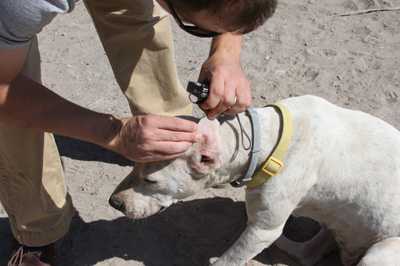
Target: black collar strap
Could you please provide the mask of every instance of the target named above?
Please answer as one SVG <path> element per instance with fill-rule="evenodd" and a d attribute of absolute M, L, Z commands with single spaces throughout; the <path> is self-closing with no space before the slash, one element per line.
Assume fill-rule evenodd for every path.
<path fill-rule="evenodd" d="M 283 161 L 289 147 L 293 133 L 293 125 L 291 113 L 289 111 L 284 105 L 279 103 L 275 104 L 265 106 L 267 107 L 272 107 L 280 115 L 280 128 L 277 142 L 269 155 L 256 172 L 258 162 L 256 154 L 261 150 L 260 124 L 258 114 L 254 109 L 249 109 L 247 113 L 250 119 L 252 128 L 252 145 L 249 157 L 250 161 L 245 175 L 237 180 L 232 182 L 232 186 L 237 187 L 246 185 L 248 189 L 256 188 L 262 185 L 271 178 L 279 173 L 283 169 L 284 165 Z"/>

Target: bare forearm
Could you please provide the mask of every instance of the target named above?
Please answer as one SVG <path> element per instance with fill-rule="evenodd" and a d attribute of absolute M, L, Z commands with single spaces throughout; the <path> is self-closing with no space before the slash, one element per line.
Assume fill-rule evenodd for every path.
<path fill-rule="evenodd" d="M 105 147 L 112 137 L 118 132 L 121 122 L 110 115 L 94 112 L 70 102 L 54 93 L 43 86 L 23 76 L 19 76 L 8 86 L 4 86 L 0 87 L 0 123 L 11 125 L 19 127 L 34 128 L 43 131 L 51 132 L 66 136 L 88 141 Z"/>
<path fill-rule="evenodd" d="M 239 60 L 241 50 L 242 36 L 236 34 L 226 33 L 214 38 L 212 42 L 210 51 L 210 55 L 212 55 L 217 52 L 229 53 L 233 56 L 237 57 Z"/>

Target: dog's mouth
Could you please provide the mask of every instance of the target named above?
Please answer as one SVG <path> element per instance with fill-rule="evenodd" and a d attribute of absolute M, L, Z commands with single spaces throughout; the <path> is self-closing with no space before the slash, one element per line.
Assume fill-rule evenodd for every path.
<path fill-rule="evenodd" d="M 167 207 L 164 207 L 160 206 L 160 209 L 157 211 L 153 213 L 141 213 L 137 211 L 129 211 L 129 210 L 124 212 L 124 215 L 130 219 L 137 221 L 142 220 L 144 220 L 156 215 L 157 215 L 161 213 L 167 209 Z"/>
<path fill-rule="evenodd" d="M 170 206 L 176 202 L 175 200 L 163 201 L 153 198 L 145 201 L 128 204 L 119 196 L 114 194 L 109 198 L 109 204 L 115 209 L 121 212 L 126 216 L 131 219 L 135 220 L 139 220 L 144 219 L 163 212 Z"/>

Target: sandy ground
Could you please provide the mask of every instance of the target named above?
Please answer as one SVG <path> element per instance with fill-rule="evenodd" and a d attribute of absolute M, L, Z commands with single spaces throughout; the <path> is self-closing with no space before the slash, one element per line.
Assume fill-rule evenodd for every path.
<path fill-rule="evenodd" d="M 254 106 L 261 106 L 289 96 L 311 94 L 322 96 L 336 104 L 350 108 L 363 110 L 382 118 L 400 128 L 400 71 L 400 12 L 382 12 L 357 16 L 339 17 L 338 14 L 369 8 L 400 6 L 400 0 L 321 0 L 281 0 L 277 13 L 266 25 L 256 32 L 245 37 L 243 53 L 243 66 L 251 81 L 254 92 Z M 159 215 L 140 222 L 129 221 L 107 205 L 108 196 L 113 189 L 131 170 L 129 163 L 118 156 L 88 144 L 69 139 L 58 137 L 57 141 L 66 169 L 68 187 L 79 215 L 74 220 L 69 234 L 61 245 L 62 265 L 152 265 L 156 266 L 181 265 L 207 265 L 208 258 L 218 256 L 238 237 L 245 224 L 245 214 L 242 190 L 228 188 L 207 191 L 195 199 L 176 205 Z M 44 78 L 45 84 L 64 97 L 91 109 L 121 115 L 129 115 L 127 104 L 116 84 L 93 26 L 81 2 L 72 14 L 58 17 L 40 36 Z M 200 66 L 208 52 L 208 41 L 193 38 L 175 29 L 178 68 L 184 84 L 190 79 L 196 79 Z M 298 265 L 273 246 L 264 252 L 253 261 L 251 265 Z M 0 264 L 5 266 L 11 237 L 4 211 L 0 208 Z M 337 253 L 333 253 L 318 265 L 340 265 Z M 209 198 L 218 195 L 217 199 Z"/>

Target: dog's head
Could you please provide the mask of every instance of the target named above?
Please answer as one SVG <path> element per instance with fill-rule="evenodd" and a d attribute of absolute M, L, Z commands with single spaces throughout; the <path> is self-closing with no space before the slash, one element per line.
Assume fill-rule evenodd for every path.
<path fill-rule="evenodd" d="M 182 156 L 174 160 L 160 162 L 136 164 L 132 172 L 116 189 L 110 199 L 110 204 L 121 211 L 127 216 L 134 219 L 141 219 L 157 213 L 162 209 L 169 206 L 176 201 L 187 197 L 194 194 L 199 191 L 217 184 L 221 182 L 221 177 L 226 174 L 221 168 L 224 158 L 221 152 L 220 125 L 217 120 L 211 121 L 205 118 L 199 122 L 198 128 L 202 140 L 196 143 Z"/>

